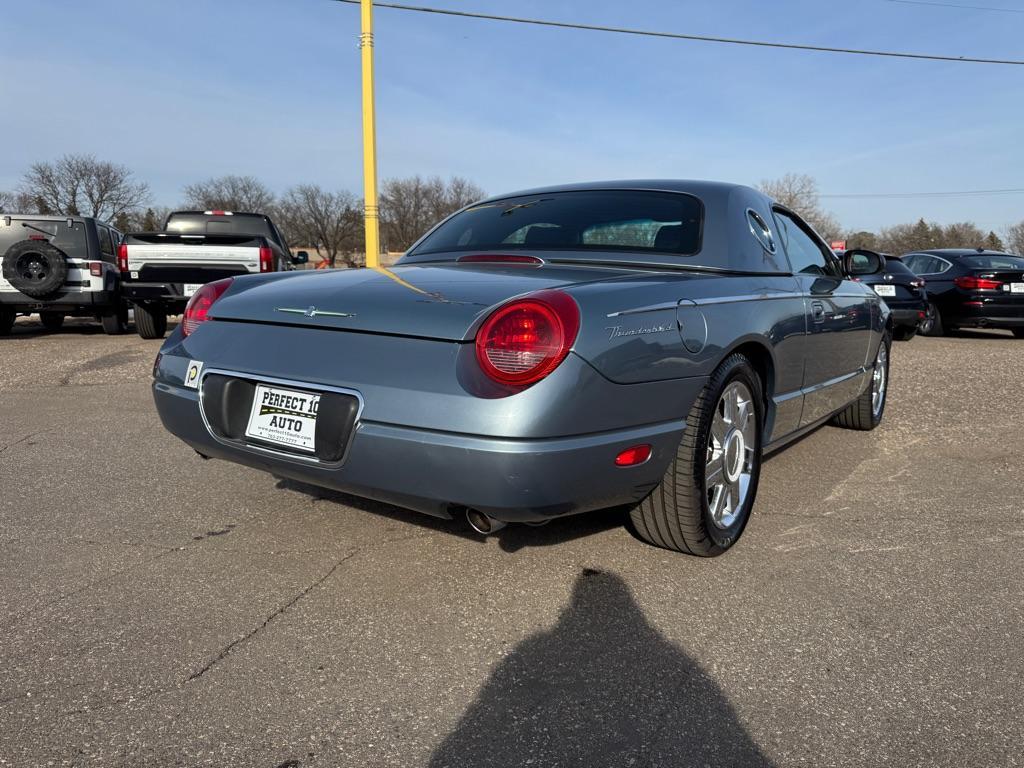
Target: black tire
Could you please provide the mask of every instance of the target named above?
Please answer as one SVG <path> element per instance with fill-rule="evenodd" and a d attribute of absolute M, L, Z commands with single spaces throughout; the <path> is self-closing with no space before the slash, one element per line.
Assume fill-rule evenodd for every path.
<path fill-rule="evenodd" d="M 1014 328 L 1010 330 L 1016 338 L 1020 339 L 1024 339 L 1024 328 Z"/>
<path fill-rule="evenodd" d="M 899 326 L 894 329 L 892 336 L 894 341 L 908 341 L 914 338 L 917 334 L 918 330 L 918 326 Z"/>
<path fill-rule="evenodd" d="M 106 335 L 120 335 L 127 331 L 128 323 L 128 311 L 127 307 L 123 306 L 118 309 L 104 314 L 100 316 L 100 320 L 103 330 Z"/>
<path fill-rule="evenodd" d="M 67 276 L 68 268 L 65 253 L 46 241 L 24 240 L 11 245 L 2 258 L 2 273 L 4 278 L 16 289 L 26 295 L 35 298 L 44 298 L 54 295 L 64 284 Z"/>
<path fill-rule="evenodd" d="M 6 336 L 10 335 L 12 329 L 16 318 L 16 314 L 12 308 L 0 307 L 0 336 Z"/>
<path fill-rule="evenodd" d="M 629 513 L 637 535 L 646 541 L 660 547 L 697 556 L 710 557 L 722 554 L 738 540 L 746 524 L 755 499 L 762 460 L 761 453 L 764 405 L 762 381 L 748 359 L 740 354 L 732 354 L 718 367 L 687 416 L 688 425 L 674 458 L 658 487 Z M 755 443 L 750 457 L 750 477 L 745 496 L 731 524 L 723 528 L 713 520 L 709 506 L 705 477 L 712 423 L 724 391 L 734 382 L 744 383 L 752 397 Z"/>
<path fill-rule="evenodd" d="M 45 312 L 40 312 L 40 317 L 41 323 L 46 330 L 53 331 L 59 330 L 63 325 L 65 318 L 65 313 L 61 312 L 47 311 Z"/>
<path fill-rule="evenodd" d="M 929 303 L 926 312 L 926 316 L 919 327 L 919 331 L 923 336 L 937 337 L 945 336 L 945 329 L 941 313 L 934 303 Z"/>
<path fill-rule="evenodd" d="M 844 410 L 835 416 L 832 421 L 834 425 L 845 428 L 863 431 L 873 430 L 882 421 L 887 400 L 889 381 L 891 341 L 889 333 L 883 336 L 879 349 L 879 353 L 884 347 L 885 351 L 883 375 L 884 379 L 884 386 L 881 396 L 880 408 L 875 409 L 873 396 L 874 392 L 874 375 L 881 363 L 877 353 L 875 363 L 872 368 L 872 378 L 871 383 L 866 390 Z"/>
<path fill-rule="evenodd" d="M 167 317 L 165 309 L 159 305 L 143 305 L 139 304 L 134 307 L 135 324 L 139 337 L 146 339 L 158 339 L 164 337 L 167 327 Z"/>

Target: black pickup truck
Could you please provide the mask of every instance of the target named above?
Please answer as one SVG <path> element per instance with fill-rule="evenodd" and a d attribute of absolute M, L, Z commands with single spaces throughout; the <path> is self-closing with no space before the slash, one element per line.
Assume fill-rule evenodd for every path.
<path fill-rule="evenodd" d="M 136 329 L 142 338 L 162 338 L 166 331 L 168 315 L 181 314 L 189 299 L 203 284 L 226 277 L 294 269 L 295 265 L 308 262 L 308 254 L 301 252 L 293 256 L 282 234 L 268 216 L 262 214 L 209 210 L 173 212 L 169 215 L 163 231 L 130 233 L 125 235 L 119 247 L 118 257 L 123 295 L 134 305 Z"/>

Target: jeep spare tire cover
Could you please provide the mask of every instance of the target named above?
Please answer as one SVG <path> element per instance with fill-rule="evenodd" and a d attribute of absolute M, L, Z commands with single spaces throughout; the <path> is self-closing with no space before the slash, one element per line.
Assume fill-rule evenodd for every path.
<path fill-rule="evenodd" d="M 14 244 L 5 253 L 2 260 L 2 273 L 4 278 L 17 290 L 33 298 L 44 298 L 57 292 L 64 284 L 67 276 L 68 266 L 64 252 L 46 241 L 25 240 Z"/>

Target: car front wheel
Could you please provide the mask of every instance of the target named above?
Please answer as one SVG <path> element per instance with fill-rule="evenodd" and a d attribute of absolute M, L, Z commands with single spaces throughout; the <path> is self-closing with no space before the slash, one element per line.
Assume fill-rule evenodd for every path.
<path fill-rule="evenodd" d="M 889 382 L 891 339 L 887 332 L 881 340 L 871 372 L 870 386 L 844 410 L 834 417 L 833 423 L 841 427 L 864 431 L 872 430 L 881 422 L 886 403 Z"/>
<path fill-rule="evenodd" d="M 719 366 L 689 413 L 685 432 L 676 454 L 659 486 L 630 513 L 637 535 L 654 545 L 685 553 L 707 557 L 721 555 L 735 543 L 745 527 L 756 495 L 762 459 L 763 397 L 761 380 L 747 358 L 734 353 Z"/>

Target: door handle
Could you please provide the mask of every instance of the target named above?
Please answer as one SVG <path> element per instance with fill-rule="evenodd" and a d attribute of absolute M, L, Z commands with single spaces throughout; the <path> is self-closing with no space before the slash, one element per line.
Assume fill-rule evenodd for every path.
<path fill-rule="evenodd" d="M 823 323 L 825 319 L 825 309 L 823 303 L 819 301 L 813 301 L 811 306 L 812 308 L 812 318 L 815 323 Z"/>

